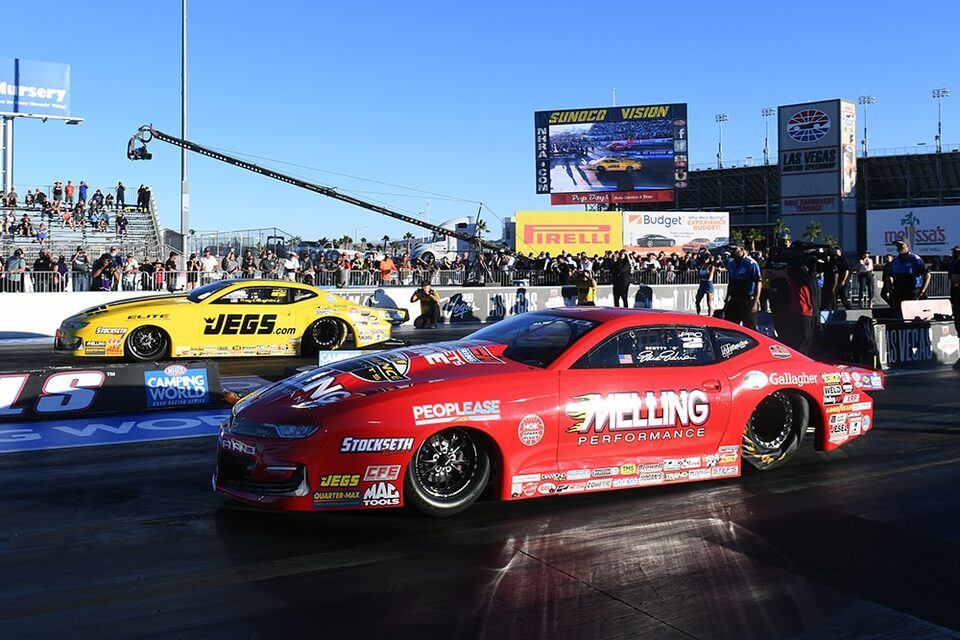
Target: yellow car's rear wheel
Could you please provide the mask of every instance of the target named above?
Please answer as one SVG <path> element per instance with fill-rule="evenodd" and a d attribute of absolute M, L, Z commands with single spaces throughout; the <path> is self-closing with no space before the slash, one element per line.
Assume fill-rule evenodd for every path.
<path fill-rule="evenodd" d="M 349 330 L 345 322 L 337 318 L 327 317 L 315 321 L 307 330 L 304 342 L 310 348 L 317 351 L 330 350 L 335 350 L 341 347 L 346 340 Z"/>
<path fill-rule="evenodd" d="M 129 358 L 139 361 L 153 361 L 164 357 L 169 353 L 170 342 L 166 333 L 158 327 L 149 325 L 136 328 L 128 334 L 125 344 L 126 352 Z"/>

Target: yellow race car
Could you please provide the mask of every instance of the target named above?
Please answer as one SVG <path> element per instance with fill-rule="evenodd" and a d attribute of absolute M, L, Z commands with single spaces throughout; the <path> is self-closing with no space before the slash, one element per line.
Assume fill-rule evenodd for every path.
<path fill-rule="evenodd" d="M 197 288 L 188 293 L 151 296 L 115 302 L 91 308 L 65 319 L 56 333 L 55 349 L 86 357 L 126 357 L 133 360 L 149 361 L 170 357 L 259 356 L 292 355 L 340 348 L 350 337 L 358 348 L 390 340 L 392 326 L 406 321 L 409 315 L 405 309 L 371 308 L 356 304 L 330 292 L 306 285 L 276 280 L 241 280 L 217 281 Z"/>
<path fill-rule="evenodd" d="M 642 162 L 638 159 L 627 157 L 607 156 L 590 162 L 589 164 L 593 169 L 599 173 L 604 173 L 608 171 L 638 171 L 642 170 Z"/>

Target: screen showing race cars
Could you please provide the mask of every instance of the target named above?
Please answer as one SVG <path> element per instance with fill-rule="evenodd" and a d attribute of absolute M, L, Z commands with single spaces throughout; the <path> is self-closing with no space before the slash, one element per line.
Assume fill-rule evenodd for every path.
<path fill-rule="evenodd" d="M 602 204 L 666 202 L 674 200 L 674 189 L 687 187 L 688 153 L 687 104 L 668 104 L 545 111 L 535 112 L 536 169 L 537 194 L 551 194 L 551 204 Z"/>

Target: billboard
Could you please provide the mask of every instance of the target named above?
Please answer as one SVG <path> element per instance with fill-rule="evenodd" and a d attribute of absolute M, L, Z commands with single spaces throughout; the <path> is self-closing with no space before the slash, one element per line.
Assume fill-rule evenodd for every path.
<path fill-rule="evenodd" d="M 820 223 L 825 236 L 832 236 L 846 249 L 852 250 L 856 244 L 856 201 L 855 197 L 856 171 L 856 120 L 855 105 L 848 101 L 837 99 L 778 107 L 778 145 L 780 176 L 780 211 L 786 222 L 797 231 L 812 222 Z"/>
<path fill-rule="evenodd" d="M 0 59 L 0 115 L 13 115 L 42 117 L 47 116 L 70 117 L 70 65 L 57 63 L 24 60 L 16 59 Z"/>
<path fill-rule="evenodd" d="M 556 257 L 563 250 L 572 253 L 585 252 L 589 255 L 602 254 L 606 251 L 619 251 L 622 247 L 622 212 L 549 211 L 517 211 L 516 216 L 516 229 L 515 250 L 521 254 L 547 252 Z"/>
<path fill-rule="evenodd" d="M 535 112 L 536 193 L 551 195 L 551 204 L 603 204 L 669 202 L 674 201 L 674 189 L 687 187 L 688 151 L 687 104 L 680 103 L 638 106 L 611 107 Z"/>
<path fill-rule="evenodd" d="M 893 244 L 896 240 L 906 240 L 914 253 L 923 256 L 946 256 L 951 254 L 951 249 L 960 239 L 960 206 L 941 206 L 871 210 L 866 212 L 867 238 L 867 249 L 875 255 L 896 254 L 896 249 Z"/>
<path fill-rule="evenodd" d="M 624 248 L 631 251 L 677 253 L 685 251 L 696 252 L 702 246 L 713 243 L 717 246 L 729 243 L 729 212 L 698 212 L 660 211 L 658 212 L 627 212 L 623 214 L 623 242 Z"/>

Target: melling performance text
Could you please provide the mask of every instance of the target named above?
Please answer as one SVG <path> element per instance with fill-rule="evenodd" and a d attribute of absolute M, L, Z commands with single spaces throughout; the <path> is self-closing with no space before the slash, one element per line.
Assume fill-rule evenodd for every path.
<path fill-rule="evenodd" d="M 567 431 L 579 433 L 578 444 L 603 444 L 625 442 L 667 440 L 681 438 L 704 437 L 705 431 L 702 427 L 709 419 L 710 407 L 707 396 L 702 390 L 683 390 L 679 391 L 616 392 L 605 395 L 597 393 L 578 396 L 565 408 L 566 415 L 576 421 Z M 605 431 L 611 432 L 602 436 L 587 436 L 591 431 L 599 433 Z"/>

